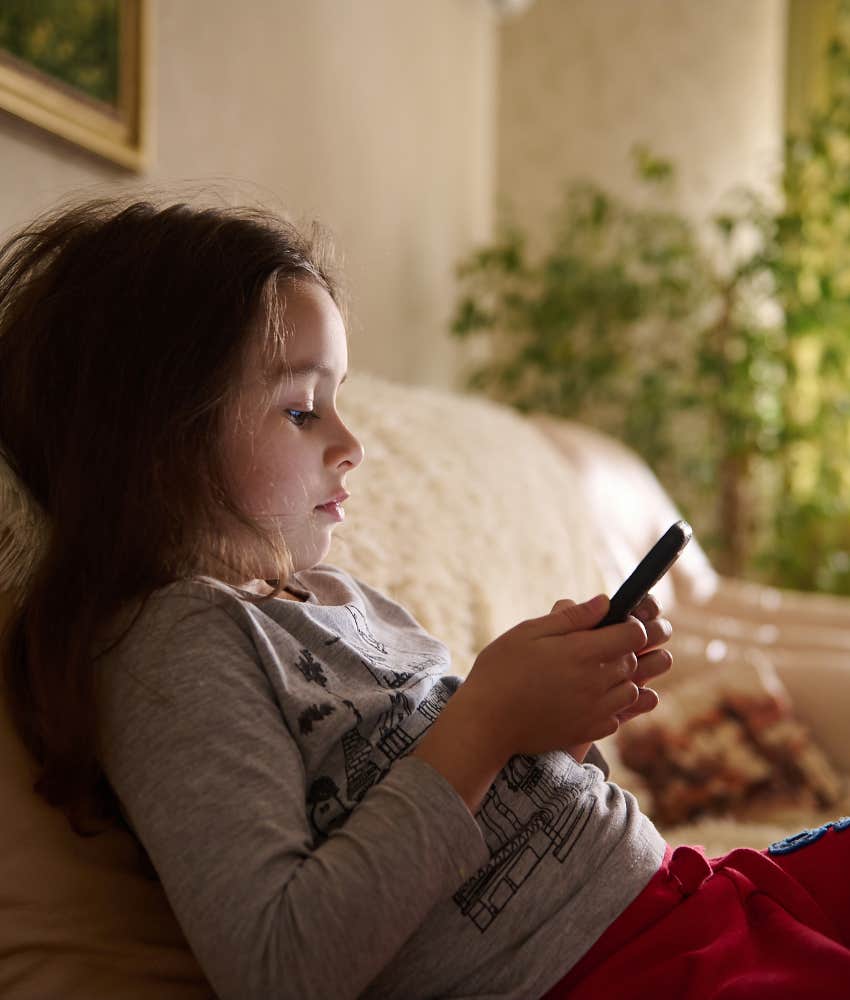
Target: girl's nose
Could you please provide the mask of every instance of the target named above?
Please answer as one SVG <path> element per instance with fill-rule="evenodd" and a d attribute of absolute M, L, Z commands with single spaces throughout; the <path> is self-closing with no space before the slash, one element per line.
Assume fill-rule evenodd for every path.
<path fill-rule="evenodd" d="M 350 460 L 352 464 L 352 468 L 355 468 L 361 464 L 365 456 L 365 449 L 360 440 L 352 434 L 352 443 L 351 456 Z"/>
<path fill-rule="evenodd" d="M 343 443 L 343 452 L 340 464 L 347 462 L 353 469 L 361 464 L 365 456 L 365 450 L 360 440 L 344 426 L 344 432 L 347 440 Z"/>

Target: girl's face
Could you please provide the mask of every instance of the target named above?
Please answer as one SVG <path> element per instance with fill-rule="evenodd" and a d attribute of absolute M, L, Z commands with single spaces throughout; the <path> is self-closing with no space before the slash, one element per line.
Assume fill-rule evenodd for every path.
<path fill-rule="evenodd" d="M 263 384 L 259 363 L 255 355 L 243 394 L 241 419 L 229 431 L 226 448 L 239 499 L 251 513 L 278 520 L 294 559 L 294 572 L 312 567 L 323 560 L 329 550 L 333 528 L 345 516 L 341 505 L 322 506 L 348 491 L 344 477 L 362 462 L 365 452 L 359 440 L 347 429 L 336 408 L 337 391 L 347 375 L 348 357 L 346 335 L 341 315 L 328 292 L 314 281 L 289 282 L 280 297 L 283 321 L 288 330 L 284 370 L 268 390 Z M 270 398 L 272 404 L 265 411 L 262 404 Z M 267 571 L 264 580 L 275 574 Z"/>

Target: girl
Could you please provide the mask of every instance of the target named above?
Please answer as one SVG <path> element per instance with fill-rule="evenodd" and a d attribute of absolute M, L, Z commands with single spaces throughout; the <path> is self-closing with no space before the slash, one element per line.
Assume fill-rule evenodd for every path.
<path fill-rule="evenodd" d="M 18 730 L 43 769 L 36 791 L 65 812 L 78 833 L 122 822 L 138 837 L 212 986 L 224 998 L 651 996 L 800 996 L 801 970 L 817 955 L 805 987 L 844 984 L 850 974 L 846 881 L 820 874 L 848 861 L 850 838 L 837 823 L 798 853 L 740 851 L 709 863 L 699 848 L 671 850 L 629 793 L 610 781 L 594 742 L 658 702 L 646 682 L 670 668 L 669 624 L 651 597 L 625 623 L 594 631 L 608 600 L 558 601 L 550 613 L 520 623 L 482 650 L 465 682 L 451 675 L 447 650 L 394 601 L 323 560 L 364 452 L 336 407 L 348 364 L 343 298 L 322 231 L 306 234 L 266 212 L 103 198 L 61 207 L 14 235 L 0 252 L 0 435 L 6 460 L 51 526 L 10 637 L 6 687 Z"/>

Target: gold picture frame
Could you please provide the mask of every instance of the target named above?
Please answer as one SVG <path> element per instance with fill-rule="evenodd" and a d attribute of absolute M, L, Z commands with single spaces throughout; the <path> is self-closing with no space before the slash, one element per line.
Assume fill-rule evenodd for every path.
<path fill-rule="evenodd" d="M 84 0 L 75 10 L 76 0 L 21 0 L 10 2 L 0 3 L 0 108 L 131 170 L 140 171 L 148 167 L 151 150 L 149 132 L 149 74 L 152 12 L 150 0 Z M 113 60 L 109 66 L 97 66 L 90 44 L 86 50 L 87 65 L 72 67 L 83 84 L 78 86 L 69 71 L 52 72 L 29 55 L 30 51 L 52 47 L 61 54 L 74 53 L 74 30 L 91 29 L 92 18 L 98 16 L 97 31 L 115 35 L 106 39 Z M 109 78 L 98 96 L 84 89 L 85 82 Z M 18 52 L 4 44 L 2 39 L 12 37 L 27 40 L 16 45 Z"/>

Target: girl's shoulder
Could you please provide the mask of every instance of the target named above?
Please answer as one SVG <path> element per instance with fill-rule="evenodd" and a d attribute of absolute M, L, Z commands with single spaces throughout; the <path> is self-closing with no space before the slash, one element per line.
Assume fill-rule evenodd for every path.
<path fill-rule="evenodd" d="M 339 566 L 327 563 L 318 563 L 313 567 L 294 574 L 294 590 L 298 587 L 318 598 L 320 603 L 344 603 L 340 598 L 358 597 L 372 604 L 384 604 L 397 606 L 392 597 L 371 584 Z"/>
<path fill-rule="evenodd" d="M 376 607 L 385 596 L 365 582 L 341 567 L 330 563 L 318 563 L 312 567 L 293 574 L 286 588 L 288 592 L 299 599 L 294 602 L 286 602 L 299 606 L 298 601 L 308 614 L 311 607 L 340 607 L 355 604 L 365 611 L 370 607 Z"/>
<path fill-rule="evenodd" d="M 413 627 L 424 631 L 423 626 L 410 609 L 389 593 L 335 565 L 320 563 L 314 567 L 296 574 L 297 581 L 304 587 L 314 592 L 319 598 L 319 604 L 340 604 L 357 603 L 367 616 L 378 618 L 398 626 Z"/>

